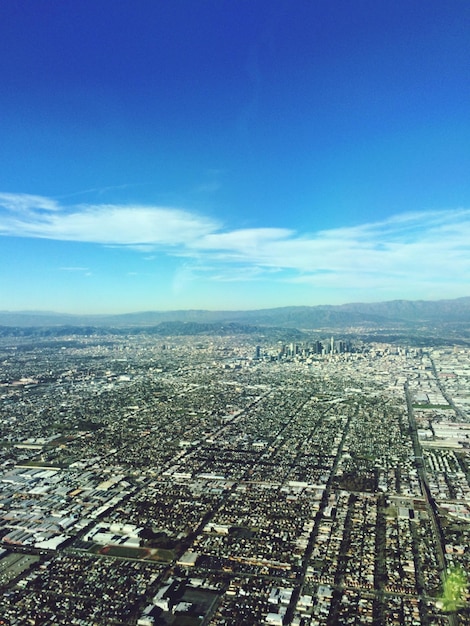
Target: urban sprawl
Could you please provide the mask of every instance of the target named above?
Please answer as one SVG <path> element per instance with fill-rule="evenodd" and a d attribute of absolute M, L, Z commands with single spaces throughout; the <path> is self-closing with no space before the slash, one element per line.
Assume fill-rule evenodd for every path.
<path fill-rule="evenodd" d="M 249 336 L 157 337 L 144 334 L 133 336 L 3 337 L 0 343 L 0 625 L 154 626 L 293 625 L 299 626 L 383 624 L 470 625 L 468 578 L 470 558 L 470 349 L 463 347 L 421 347 L 345 340 L 328 336 L 301 343 L 255 340 Z"/>

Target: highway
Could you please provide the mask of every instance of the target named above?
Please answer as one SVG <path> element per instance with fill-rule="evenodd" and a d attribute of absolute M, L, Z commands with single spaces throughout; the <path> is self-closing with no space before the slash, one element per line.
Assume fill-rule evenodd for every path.
<path fill-rule="evenodd" d="M 429 518 L 431 522 L 439 567 L 439 571 L 442 583 L 444 582 L 446 572 L 445 549 L 445 543 L 439 520 L 437 505 L 430 491 L 423 458 L 421 445 L 419 441 L 411 394 L 409 390 L 408 380 L 404 386 L 405 392 L 410 430 L 415 457 L 415 462 L 422 493 L 426 502 Z M 450 626 L 457 626 L 456 616 L 450 612 L 447 616 Z"/>

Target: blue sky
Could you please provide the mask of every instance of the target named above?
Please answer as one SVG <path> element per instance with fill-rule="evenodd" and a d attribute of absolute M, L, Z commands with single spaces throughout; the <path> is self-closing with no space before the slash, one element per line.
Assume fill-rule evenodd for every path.
<path fill-rule="evenodd" d="M 62 0 L 2 0 L 0 14 L 0 309 L 96 313 L 197 308 L 238 309 L 404 299 L 440 299 L 470 295 L 470 4 L 465 0 L 354 0 L 160 0 L 98 0 L 67 3 Z"/>

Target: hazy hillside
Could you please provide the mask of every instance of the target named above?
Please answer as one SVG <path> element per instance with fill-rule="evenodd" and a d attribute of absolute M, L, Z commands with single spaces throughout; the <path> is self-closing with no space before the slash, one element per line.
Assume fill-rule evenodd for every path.
<path fill-rule="evenodd" d="M 43 340 L 74 335 L 79 336 L 95 336 L 104 337 L 112 335 L 132 335 L 147 334 L 166 337 L 171 336 L 186 336 L 209 335 L 225 336 L 242 335 L 252 335 L 253 341 L 268 337 L 272 340 L 295 340 L 299 341 L 305 338 L 305 333 L 294 328 L 287 328 L 271 326 L 257 326 L 232 322 L 225 323 L 221 322 L 186 322 L 174 321 L 172 322 L 161 322 L 155 325 L 130 325 L 126 326 L 96 325 L 43 325 L 24 326 L 16 325 L 0 325 L 0 337 L 10 337 L 39 338 Z"/>
<path fill-rule="evenodd" d="M 361 327 L 402 327 L 426 324 L 470 323 L 470 296 L 452 300 L 424 301 L 413 301 L 399 300 L 375 303 L 353 303 L 335 306 L 331 305 L 288 307 L 247 311 L 218 311 L 196 310 L 139 312 L 119 315 L 71 315 L 49 312 L 0 312 L 0 326 L 9 327 L 39 327 L 76 326 L 125 328 L 134 327 L 148 327 L 170 322 L 180 322 L 188 324 L 231 324 L 307 329 Z M 204 332 L 200 329 L 192 327 L 194 332 Z M 183 332 L 180 327 L 174 331 Z"/>

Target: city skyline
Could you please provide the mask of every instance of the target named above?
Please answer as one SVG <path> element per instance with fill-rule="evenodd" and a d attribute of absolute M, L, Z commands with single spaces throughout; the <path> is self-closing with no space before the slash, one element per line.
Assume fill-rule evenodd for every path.
<path fill-rule="evenodd" d="M 0 225 L 0 293 L 2 310 L 52 310 L 67 313 L 118 313 L 142 310 L 211 309 L 229 310 L 406 299 L 436 300 L 469 296 L 470 264 L 470 122 L 467 114 L 470 7 L 464 3 L 347 2 L 206 3 L 101 3 L 71 8 L 53 0 L 45 7 L 7 0 L 0 9 L 1 82 Z"/>

